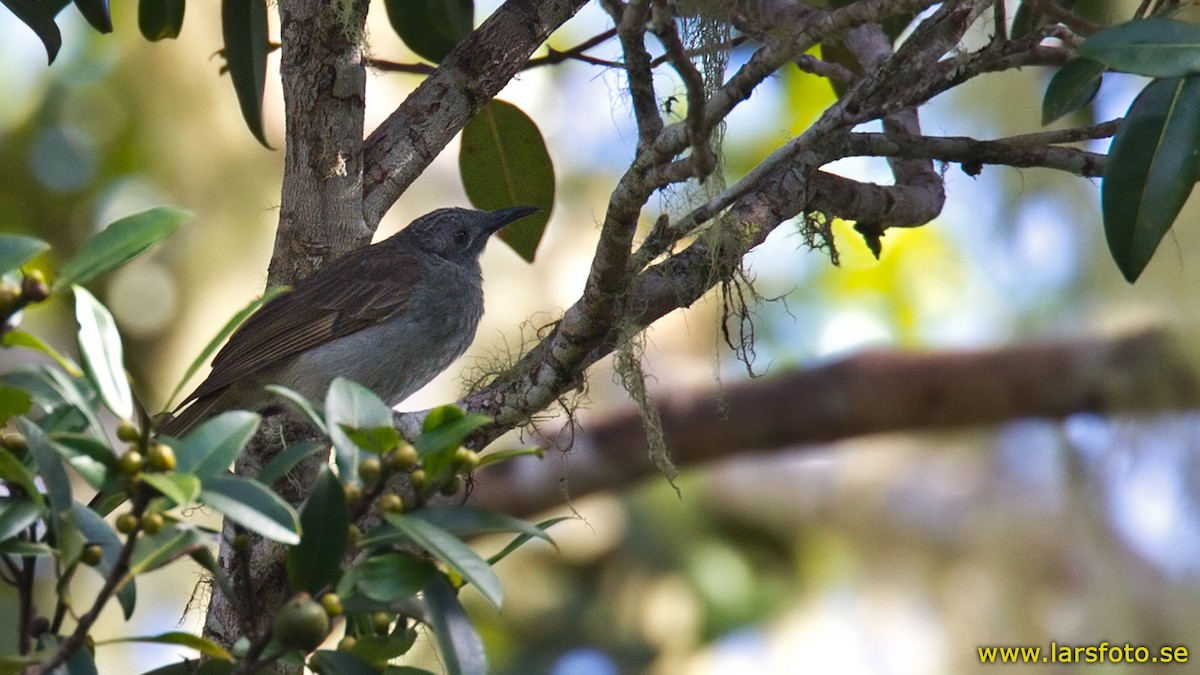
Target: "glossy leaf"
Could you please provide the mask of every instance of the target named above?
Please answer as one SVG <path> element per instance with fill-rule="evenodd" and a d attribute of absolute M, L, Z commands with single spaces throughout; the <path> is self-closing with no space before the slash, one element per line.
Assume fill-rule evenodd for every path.
<path fill-rule="evenodd" d="M 525 260 L 532 261 L 552 212 L 555 195 L 555 176 L 553 166 L 543 138 L 536 124 L 516 106 L 500 100 L 491 100 L 463 127 L 459 158 L 459 168 L 468 198 L 476 208 L 488 211 L 517 206 L 535 206 L 539 211 L 505 227 L 498 236 Z"/>
<path fill-rule="evenodd" d="M 1153 81 L 1137 96 L 1116 133 L 1111 145 L 1101 188 L 1101 200 L 1105 232 L 1111 254 L 1125 278 L 1132 283 L 1147 265 L 1162 238 L 1174 222 L 1200 174 L 1200 75 L 1186 78 L 1172 78 Z"/>
<path fill-rule="evenodd" d="M 389 21 L 397 34 L 409 49 L 424 59 L 438 63 L 464 38 L 473 30 L 473 0 L 385 0 L 385 7 Z"/>
<path fill-rule="evenodd" d="M 344 489 L 332 472 L 326 468 L 318 477 L 311 493 L 300 512 L 300 520 L 302 535 L 298 544 L 290 549 L 287 556 L 287 569 L 290 585 L 295 590 L 305 590 L 313 594 L 336 582 L 341 572 L 342 557 L 346 550 L 349 519 Z"/>
<path fill-rule="evenodd" d="M 487 560 L 490 565 L 494 565 L 526 543 L 532 536 L 523 533 L 514 538 L 512 541 L 499 551 L 488 558 Z M 573 519 L 571 516 L 560 516 L 547 519 L 538 523 L 534 526 L 543 531 L 560 522 Z"/>
<path fill-rule="evenodd" d="M 13 417 L 28 414 L 32 407 L 32 399 L 29 393 L 21 389 L 5 385 L 0 385 L 0 425 L 4 425 Z"/>
<path fill-rule="evenodd" d="M 86 422 L 93 434 L 100 436 L 105 435 L 104 427 L 100 422 L 94 405 L 92 405 L 93 392 L 83 389 L 88 381 L 69 377 L 63 372 L 55 368 L 44 368 L 40 371 L 57 396 L 68 406 L 79 413 Z"/>
<path fill-rule="evenodd" d="M 354 429 L 344 425 L 342 429 L 350 440 L 361 449 L 372 454 L 382 455 L 397 447 L 402 438 L 397 430 L 391 426 L 386 426 L 363 429 Z"/>
<path fill-rule="evenodd" d="M 150 636 L 140 636 L 101 641 L 96 644 L 107 644 L 127 642 L 174 645 L 187 647 L 195 650 L 206 656 L 227 661 L 233 661 L 232 655 L 222 647 L 213 641 L 190 633 L 179 631 L 173 631 Z"/>
<path fill-rule="evenodd" d="M 431 479 L 436 480 L 442 477 L 453 468 L 454 454 L 466 438 L 477 429 L 490 422 L 490 418 L 475 413 L 465 414 L 450 405 L 435 409 L 427 416 L 423 434 L 415 441 L 414 446 L 422 460 L 424 469 Z M 431 423 L 442 409 L 453 408 L 454 414 L 444 417 L 444 421 L 436 424 Z"/>
<path fill-rule="evenodd" d="M 158 41 L 164 39 L 173 39 L 178 37 L 181 31 L 185 10 L 185 0 L 140 0 L 138 19 L 140 32 L 148 41 Z"/>
<path fill-rule="evenodd" d="M 173 207 L 162 206 L 152 208 L 117 220 L 85 242 L 76 255 L 63 266 L 53 284 L 55 291 L 73 284 L 83 285 L 111 270 L 122 265 L 171 234 L 177 226 L 191 217 L 191 212 Z"/>
<path fill-rule="evenodd" d="M 95 511 L 75 501 L 72 506 L 72 513 L 76 527 L 88 543 L 99 545 L 101 549 L 101 562 L 95 567 L 101 575 L 107 577 L 119 560 L 123 544 L 113 529 Z M 118 590 L 116 595 L 126 620 L 131 616 L 136 606 L 136 584 L 128 583 Z"/>
<path fill-rule="evenodd" d="M 1053 77 L 1048 85 L 1044 96 L 1042 108 L 1042 124 L 1046 125 L 1069 113 L 1079 109 L 1088 104 L 1100 89 L 1105 66 L 1099 62 L 1084 58 L 1077 58 L 1064 65 Z"/>
<path fill-rule="evenodd" d="M 55 448 L 80 476 L 93 488 L 99 490 L 111 486 L 118 471 L 117 460 L 112 448 L 102 441 L 88 434 L 65 433 L 55 433 L 51 437 L 55 444 Z"/>
<path fill-rule="evenodd" d="M 45 499 L 38 489 L 35 480 L 35 474 L 9 451 L 0 448 L 0 480 L 20 487 L 39 508 L 45 505 Z"/>
<path fill-rule="evenodd" d="M 289 403 L 305 416 L 322 434 L 328 436 L 328 430 L 324 419 L 312 404 L 304 396 L 297 392 L 281 385 L 266 385 L 265 389 L 279 396 Z"/>
<path fill-rule="evenodd" d="M 322 441 L 311 440 L 295 442 L 280 452 L 264 467 L 256 478 L 265 485 L 272 485 L 281 478 L 297 464 L 314 453 L 325 450 L 329 447 L 329 443 Z"/>
<path fill-rule="evenodd" d="M 1 344 L 11 347 L 18 346 L 33 349 L 46 355 L 55 361 L 57 365 L 73 377 L 82 377 L 85 373 L 73 360 L 59 352 L 39 337 L 33 334 L 17 329 L 4 333 Z"/>
<path fill-rule="evenodd" d="M 222 0 L 222 28 L 224 39 L 224 54 L 243 117 L 251 133 L 265 147 L 270 148 L 265 138 L 262 120 L 262 108 L 268 56 L 270 49 L 266 0 Z"/>
<path fill-rule="evenodd" d="M 461 505 L 429 506 L 414 512 L 413 516 L 461 537 L 467 537 L 485 533 L 506 532 L 519 532 L 553 543 L 551 539 L 542 529 L 530 522 L 477 506 L 465 504 Z"/>
<path fill-rule="evenodd" d="M 386 553 L 373 556 L 362 563 L 355 571 L 355 588 L 365 596 L 378 602 L 387 603 L 416 594 L 439 572 L 431 562 L 404 553 Z"/>
<path fill-rule="evenodd" d="M 101 33 L 107 34 L 112 32 L 113 28 L 108 0 L 74 0 L 75 6 L 94 29 Z"/>
<path fill-rule="evenodd" d="M 502 463 L 522 456 L 531 456 L 540 459 L 544 458 L 544 450 L 539 447 L 526 447 L 490 452 L 481 456 L 478 467 L 483 467 L 492 464 Z"/>
<path fill-rule="evenodd" d="M 1116 70 L 1151 77 L 1174 77 L 1200 72 L 1200 26 L 1178 20 L 1161 18 L 1132 21 L 1107 28 L 1089 37 L 1078 50 L 1078 55 L 1099 61 Z"/>
<path fill-rule="evenodd" d="M 16 418 L 17 429 L 25 437 L 29 450 L 37 464 L 37 475 L 42 479 L 51 508 L 56 517 L 51 520 L 52 526 L 65 513 L 70 511 L 73 503 L 71 485 L 60 456 L 53 446 L 53 441 L 36 425 L 24 418 Z"/>
<path fill-rule="evenodd" d="M 385 520 L 405 534 L 414 542 L 436 556 L 454 570 L 465 580 L 473 584 L 485 599 L 498 608 L 502 605 L 503 591 L 499 580 L 487 562 L 454 535 L 421 519 L 409 515 L 395 514 L 386 514 Z"/>
<path fill-rule="evenodd" d="M 269 539 L 291 545 L 300 542 L 300 525 L 298 516 L 292 507 L 276 494 L 260 483 L 243 477 L 229 476 L 204 479 L 200 499 L 232 520 Z"/>
<path fill-rule="evenodd" d="M 54 15 L 45 4 L 36 0 L 0 0 L 0 4 L 4 5 L 21 21 L 33 30 L 46 49 L 48 57 L 48 63 L 53 63 L 61 47 L 62 41 L 61 34 L 54 20 Z"/>
<path fill-rule="evenodd" d="M 154 534 L 140 537 L 136 542 L 126 579 L 131 579 L 138 575 L 160 568 L 200 547 L 205 546 L 205 538 L 194 528 L 171 525 Z"/>
<path fill-rule="evenodd" d="M 156 473 L 146 472 L 141 475 L 143 481 L 157 490 L 165 497 L 173 502 L 177 506 L 187 506 L 195 502 L 201 491 L 201 480 L 196 476 L 191 474 L 171 473 Z"/>
<path fill-rule="evenodd" d="M 22 531 L 39 520 L 42 511 L 34 501 L 23 499 L 0 500 L 0 542 L 14 537 Z"/>
<path fill-rule="evenodd" d="M 393 418 L 391 409 L 369 389 L 339 376 L 331 384 L 326 397 L 325 408 L 326 427 L 335 449 L 335 456 L 340 475 L 345 479 L 356 476 L 360 451 L 358 446 L 346 433 L 343 428 L 367 429 L 390 426 Z"/>
<path fill-rule="evenodd" d="M 442 662 L 450 675 L 485 675 L 488 671 L 486 656 L 481 639 L 458 599 L 455 591 L 444 578 L 439 575 L 426 586 L 424 593 L 429 621 L 442 654 Z"/>
<path fill-rule="evenodd" d="M 202 479 L 223 476 L 247 442 L 252 438 L 261 420 L 261 415 L 247 411 L 235 410 L 221 413 L 207 420 L 189 433 L 175 446 L 177 461 L 176 471 L 183 473 L 194 473 Z"/>
<path fill-rule="evenodd" d="M 32 237 L 20 235 L 0 234 L 0 272 L 6 272 L 20 267 L 36 257 L 41 253 L 49 249 L 49 245 L 42 240 Z"/>
<path fill-rule="evenodd" d="M 222 328 L 189 365 L 187 369 L 168 397 L 167 401 L 174 401 L 186 384 L 200 367 L 208 363 L 216 352 L 232 333 L 256 310 L 271 299 L 289 290 L 288 286 L 277 286 L 268 289 L 260 298 L 254 300 L 232 317 Z"/>
<path fill-rule="evenodd" d="M 76 302 L 76 318 L 79 325 L 78 342 L 83 357 L 85 372 L 107 407 L 121 419 L 130 419 L 133 414 L 133 400 L 123 361 L 123 350 L 119 333 L 111 313 L 89 292 L 81 286 L 73 286 Z"/>

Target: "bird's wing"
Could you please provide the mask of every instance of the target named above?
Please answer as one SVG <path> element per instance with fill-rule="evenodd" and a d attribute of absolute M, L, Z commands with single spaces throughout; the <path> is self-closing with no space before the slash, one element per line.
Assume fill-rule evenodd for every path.
<path fill-rule="evenodd" d="M 335 339 L 369 327 L 405 310 L 411 299 L 411 290 L 420 275 L 414 254 L 397 252 L 375 245 L 348 258 L 339 259 L 311 277 L 299 281 L 292 290 L 269 301 L 240 326 L 214 358 L 210 375 L 181 405 L 219 391 L 248 374 Z"/>

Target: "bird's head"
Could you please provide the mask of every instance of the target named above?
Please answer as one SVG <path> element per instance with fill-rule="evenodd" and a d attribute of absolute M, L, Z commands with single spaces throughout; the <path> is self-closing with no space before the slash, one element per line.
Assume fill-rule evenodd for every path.
<path fill-rule="evenodd" d="M 418 218 L 398 235 L 425 251 L 453 262 L 469 264 L 477 260 L 483 251 L 490 236 L 508 224 L 537 211 L 534 207 L 520 206 L 489 212 L 458 208 L 438 209 Z"/>

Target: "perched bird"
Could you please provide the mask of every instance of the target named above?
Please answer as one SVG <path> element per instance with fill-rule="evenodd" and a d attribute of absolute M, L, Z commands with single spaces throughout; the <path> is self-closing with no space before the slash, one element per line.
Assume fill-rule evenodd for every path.
<path fill-rule="evenodd" d="M 238 328 L 213 360 L 210 376 L 179 405 L 191 404 L 159 428 L 163 433 L 178 435 L 218 412 L 235 408 L 274 413 L 281 401 L 263 388 L 271 383 L 291 388 L 320 406 L 333 379 L 342 375 L 372 390 L 390 406 L 398 404 L 449 366 L 471 343 L 483 311 L 482 277 L 479 259 L 491 235 L 510 223 L 536 211 L 533 207 L 514 207 L 491 212 L 452 208 L 435 210 L 384 241 L 347 253 L 294 285 L 292 290 L 269 301 Z"/>

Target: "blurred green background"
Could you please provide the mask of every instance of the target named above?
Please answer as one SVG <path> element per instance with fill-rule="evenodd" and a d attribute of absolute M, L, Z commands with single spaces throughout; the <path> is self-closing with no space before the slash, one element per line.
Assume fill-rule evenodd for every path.
<path fill-rule="evenodd" d="M 660 478 L 615 494 L 572 499 L 567 484 L 562 511 L 579 517 L 554 529 L 559 547 L 532 545 L 499 565 L 509 599 L 501 614 L 470 601 L 497 673 L 956 673 L 982 670 L 976 647 L 997 644 L 1188 644 L 1200 627 L 1199 417 L 1174 415 L 1136 420 L 1080 416 L 1063 422 L 1019 421 L 996 428 L 882 436 L 735 458 L 682 476 L 679 496 Z M 245 130 L 229 80 L 219 75 L 221 38 L 216 9 L 192 5 L 180 40 L 149 45 L 138 36 L 133 6 L 113 6 L 116 34 L 96 37 L 71 10 L 63 13 L 64 50 L 51 68 L 33 34 L 6 14 L 0 21 L 0 230 L 41 236 L 64 258 L 91 232 L 120 215 L 165 202 L 197 213 L 171 240 L 95 286 L 124 329 L 129 367 L 146 403 L 158 410 L 194 355 L 230 315 L 262 291 L 278 204 L 283 155 L 260 147 Z M 875 346 L 928 351 L 1122 332 L 1155 326 L 1193 335 L 1200 317 L 1200 241 L 1194 204 L 1189 206 L 1136 286 L 1126 285 L 1105 250 L 1098 209 L 1098 183 L 1045 171 L 988 167 L 976 178 L 946 166 L 948 203 L 943 216 L 923 229 L 889 233 L 877 262 L 848 225 L 836 225 L 842 266 L 806 249 L 796 228 L 785 224 L 746 261 L 762 296 L 774 299 L 755 306 L 757 371 L 769 375 Z M 537 120 L 556 166 L 560 198 L 534 265 L 495 243 L 484 257 L 488 311 L 469 355 L 402 407 L 417 409 L 454 399 L 472 373 L 509 358 L 580 293 L 609 191 L 637 141 L 619 73 L 576 63 L 525 72 L 501 94 Z M 711 298 L 663 320 L 650 331 L 645 360 L 652 391 L 678 391 L 746 378 L 746 369 L 720 343 L 720 302 Z M 982 79 L 935 100 L 922 114 L 926 133 L 993 138 L 1036 130 L 1048 69 L 1029 68 Z M 726 169 L 734 178 L 814 119 L 833 97 L 825 82 L 792 70 L 769 82 L 728 121 Z M 177 567 L 149 576 L 131 627 L 114 610 L 100 632 L 111 637 L 198 626 L 205 599 L 198 571 Z M 433 207 L 466 204 L 451 146 L 400 201 L 381 226 L 379 239 Z M 367 128 L 372 128 L 420 81 L 411 75 L 370 74 Z M 1118 117 L 1142 84 L 1134 77 L 1108 76 L 1096 105 L 1063 125 Z M 152 667 L 184 654 L 168 647 L 100 647 L 101 672 Z M 629 404 L 605 361 L 593 370 L 581 422 Z M 70 352 L 75 328 L 68 306 L 30 310 L 25 326 Z M 367 49 L 378 57 L 412 62 L 378 7 L 372 10 Z M 552 41 L 563 49 L 608 27 L 600 8 L 591 4 Z M 271 73 L 264 112 L 269 141 L 282 144 L 282 105 L 276 73 Z M 846 175 L 888 183 L 882 160 L 846 160 L 830 168 Z M 1049 666 L 1048 672 L 1142 672 L 1153 666 Z M 692 197 L 681 189 L 650 205 L 677 209 Z M 657 83 L 663 97 L 683 90 L 665 73 Z M 5 349 L 0 368 L 11 368 L 29 355 Z M 617 59 L 617 46 L 609 43 L 595 54 Z M 426 651 L 417 661 L 436 670 L 436 657 Z M 3 588 L 0 618 L 13 610 Z M 480 2 L 477 21 L 496 5 Z"/>

